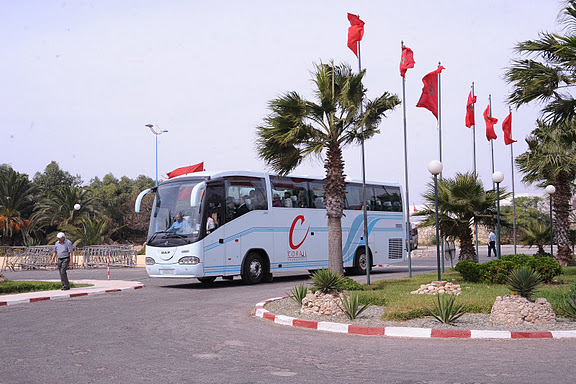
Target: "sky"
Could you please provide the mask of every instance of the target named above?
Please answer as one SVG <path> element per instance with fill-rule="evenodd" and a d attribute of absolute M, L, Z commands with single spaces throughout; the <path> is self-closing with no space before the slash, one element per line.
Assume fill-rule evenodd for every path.
<path fill-rule="evenodd" d="M 466 103 L 471 84 L 475 83 L 477 169 L 486 189 L 492 188 L 490 147 L 486 139 L 482 114 L 492 96 L 492 115 L 500 120 L 495 128 L 498 138 L 494 144 L 495 168 L 506 176 L 501 185 L 511 191 L 512 169 L 510 147 L 504 145 L 501 123 L 509 112 L 506 98 L 512 88 L 502 79 L 514 56 L 515 43 L 537 38 L 540 31 L 561 32 L 557 17 L 563 3 L 557 0 L 361 1 L 295 1 L 93 0 L 0 0 L 0 163 L 9 163 L 16 171 L 33 175 L 55 160 L 64 171 L 80 175 L 85 183 L 109 173 L 134 178 L 141 174 L 155 178 L 156 138 L 145 125 L 150 124 L 167 131 L 158 137 L 158 164 L 160 181 L 173 169 L 203 161 L 207 170 L 241 169 L 267 171 L 266 164 L 258 158 L 255 148 L 256 128 L 269 113 L 267 102 L 291 90 L 310 100 L 314 98 L 311 74 L 315 63 L 348 63 L 357 71 L 358 59 L 347 46 L 348 12 L 358 14 L 366 24 L 360 52 L 369 100 L 387 91 L 402 97 L 402 83 L 398 68 L 401 54 L 401 41 L 413 50 L 416 65 L 406 73 L 407 138 L 410 203 L 419 204 L 431 178 L 427 168 L 428 162 L 439 158 L 437 120 L 428 110 L 415 107 L 422 91 L 422 77 L 441 64 L 446 68 L 441 75 L 442 147 L 443 177 L 473 170 L 473 132 L 464 125 Z M 383 118 L 379 134 L 366 143 L 366 180 L 404 183 L 404 146 L 402 105 Z M 535 126 L 541 106 L 532 104 L 513 111 L 514 157 L 526 151 L 525 138 Z M 351 179 L 362 179 L 361 148 L 352 146 L 344 151 L 345 173 Z M 321 160 L 304 161 L 292 174 L 324 176 Z M 535 187 L 523 185 L 519 171 L 514 170 L 515 193 L 542 192 Z"/>

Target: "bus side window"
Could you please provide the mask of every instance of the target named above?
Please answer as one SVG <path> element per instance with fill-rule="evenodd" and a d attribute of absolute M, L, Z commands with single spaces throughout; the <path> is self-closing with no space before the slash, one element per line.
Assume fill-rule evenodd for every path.
<path fill-rule="evenodd" d="M 225 204 L 224 199 L 224 186 L 220 183 L 213 184 L 208 184 L 206 188 L 205 201 L 205 207 L 203 214 L 202 226 L 205 230 L 207 234 L 216 229 L 224 223 L 224 208 Z"/>
<path fill-rule="evenodd" d="M 324 185 L 323 181 L 314 181 L 309 183 L 309 190 L 311 201 L 310 207 L 320 209 L 326 208 L 325 204 L 324 189 Z"/>

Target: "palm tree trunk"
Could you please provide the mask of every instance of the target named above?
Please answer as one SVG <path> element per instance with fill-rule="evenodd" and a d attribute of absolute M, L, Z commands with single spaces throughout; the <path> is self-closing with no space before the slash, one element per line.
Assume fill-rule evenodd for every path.
<path fill-rule="evenodd" d="M 569 219 L 571 191 L 570 190 L 570 183 L 563 177 L 559 176 L 556 181 L 556 192 L 553 198 L 553 204 L 554 216 L 553 221 L 554 233 L 554 237 L 558 246 L 558 251 L 555 256 L 558 262 L 566 267 L 573 257 L 569 236 L 569 231 L 570 223 Z"/>
<path fill-rule="evenodd" d="M 324 166 L 326 171 L 325 188 L 326 208 L 328 220 L 328 261 L 329 269 L 343 276 L 342 235 L 341 218 L 342 218 L 344 206 L 345 186 L 344 163 L 342 159 L 342 152 L 339 144 L 329 144 L 327 150 L 327 158 Z"/>
<path fill-rule="evenodd" d="M 459 259 L 460 261 L 465 260 L 475 260 L 476 253 L 475 248 L 473 242 L 473 238 L 471 228 L 468 226 L 466 226 L 461 228 L 459 237 L 460 241 L 460 250 Z"/>

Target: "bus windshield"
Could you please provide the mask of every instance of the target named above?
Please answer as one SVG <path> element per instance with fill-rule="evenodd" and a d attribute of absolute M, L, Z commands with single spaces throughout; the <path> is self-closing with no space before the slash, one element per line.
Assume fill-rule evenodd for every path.
<path fill-rule="evenodd" d="M 199 240 L 200 233 L 201 213 L 201 198 L 194 198 L 193 190 L 195 186 L 200 186 L 202 179 L 163 183 L 158 186 L 151 214 L 150 224 L 148 232 L 147 244 L 153 246 L 162 246 L 167 247 L 185 245 Z"/>

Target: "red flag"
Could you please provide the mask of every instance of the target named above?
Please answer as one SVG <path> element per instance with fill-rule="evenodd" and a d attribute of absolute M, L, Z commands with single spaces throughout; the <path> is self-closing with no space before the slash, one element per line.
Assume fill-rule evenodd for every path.
<path fill-rule="evenodd" d="M 465 121 L 466 123 L 465 125 L 469 128 L 470 128 L 475 125 L 475 123 L 474 104 L 476 103 L 477 98 L 476 96 L 472 97 L 472 92 L 469 93 L 467 104 L 466 117 Z"/>
<path fill-rule="evenodd" d="M 422 91 L 422 94 L 416 106 L 425 108 L 431 111 L 438 120 L 438 75 L 444 68 L 443 66 L 439 66 L 435 71 L 431 72 L 424 76 L 422 80 L 424 84 Z"/>
<path fill-rule="evenodd" d="M 172 171 L 167 173 L 168 179 L 173 178 L 180 175 L 184 175 L 189 173 L 200 172 L 204 170 L 204 167 L 203 162 L 197 164 L 185 167 L 178 168 Z"/>
<path fill-rule="evenodd" d="M 357 47 L 357 42 L 362 40 L 364 32 L 364 22 L 356 15 L 348 13 L 348 20 L 350 21 L 351 25 L 348 30 L 348 41 L 347 46 L 354 52 L 356 56 L 358 56 Z"/>
<path fill-rule="evenodd" d="M 512 114 L 511 113 L 503 120 L 502 125 L 502 129 L 504 133 L 504 139 L 505 145 L 508 145 L 518 141 L 511 139 Z"/>
<path fill-rule="evenodd" d="M 484 112 L 484 117 L 486 124 L 486 136 L 488 141 L 492 140 L 493 139 L 497 139 L 497 136 L 494 130 L 494 126 L 498 121 L 498 119 L 490 116 L 491 112 L 490 110 L 490 106 L 489 104 Z"/>
<path fill-rule="evenodd" d="M 402 48 L 402 52 L 400 66 L 400 73 L 402 77 L 405 77 L 405 72 L 406 74 L 407 69 L 415 67 L 414 66 L 415 62 L 413 56 L 413 52 L 410 48 L 403 46 Z"/>

